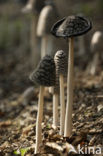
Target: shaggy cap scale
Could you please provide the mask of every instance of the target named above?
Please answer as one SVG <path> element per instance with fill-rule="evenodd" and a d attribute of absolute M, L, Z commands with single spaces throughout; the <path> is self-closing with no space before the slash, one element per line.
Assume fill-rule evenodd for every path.
<path fill-rule="evenodd" d="M 41 85 L 41 86 L 45 86 L 49 87 L 50 86 L 54 86 L 55 84 L 55 65 L 54 61 L 52 57 L 48 55 L 46 55 L 40 62 L 37 68 L 30 76 L 30 80 L 34 82 L 34 84 Z"/>
<path fill-rule="evenodd" d="M 89 31 L 92 27 L 92 26 L 91 22 L 87 19 L 83 17 L 77 16 L 69 16 L 66 18 L 64 18 L 56 23 L 54 25 L 51 30 L 51 33 L 57 37 L 69 37 L 78 36 L 83 34 Z"/>

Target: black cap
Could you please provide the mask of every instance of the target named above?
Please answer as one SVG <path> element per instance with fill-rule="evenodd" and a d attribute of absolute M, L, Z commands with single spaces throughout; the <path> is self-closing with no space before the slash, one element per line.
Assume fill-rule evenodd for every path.
<path fill-rule="evenodd" d="M 68 62 L 68 58 L 66 53 L 62 50 L 58 50 L 56 53 L 54 58 L 56 66 L 57 73 L 60 75 L 61 74 L 66 75 L 67 74 Z"/>
<path fill-rule="evenodd" d="M 69 16 L 66 18 L 64 18 L 60 20 L 54 24 L 51 30 L 51 32 L 54 36 L 59 37 L 70 38 L 68 37 L 78 36 L 83 34 L 89 31 L 92 27 L 92 26 L 91 22 L 87 19 L 83 17 L 79 16 Z"/>
<path fill-rule="evenodd" d="M 37 68 L 30 76 L 30 80 L 34 82 L 35 85 L 44 86 L 48 86 L 46 87 L 52 86 L 56 85 L 55 84 L 56 75 L 54 59 L 50 56 L 48 55 L 46 55 L 40 62 Z"/>

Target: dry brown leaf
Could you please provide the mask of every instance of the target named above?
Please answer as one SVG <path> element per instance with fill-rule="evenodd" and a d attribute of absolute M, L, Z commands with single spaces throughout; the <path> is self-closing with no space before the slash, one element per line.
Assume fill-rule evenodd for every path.
<path fill-rule="evenodd" d="M 11 125 L 12 123 L 12 121 L 10 120 L 6 120 L 8 121 L 4 121 L 0 122 L 0 127 L 7 127 Z"/>

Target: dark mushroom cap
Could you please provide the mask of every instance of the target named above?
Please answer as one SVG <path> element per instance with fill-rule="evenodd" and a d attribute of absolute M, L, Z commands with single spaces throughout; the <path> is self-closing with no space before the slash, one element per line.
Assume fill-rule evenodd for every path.
<path fill-rule="evenodd" d="M 66 18 L 62 18 L 64 19 L 60 20 L 54 24 L 51 30 L 51 32 L 54 36 L 58 37 L 62 37 L 66 38 L 70 37 L 77 36 L 81 35 L 89 31 L 92 27 L 92 26 L 91 22 L 87 19 L 83 17 L 77 16 L 69 16 Z"/>
<path fill-rule="evenodd" d="M 45 86 L 49 87 L 50 86 L 54 86 L 55 84 L 55 78 L 56 80 L 55 76 L 55 72 L 56 74 L 55 69 L 55 65 L 54 60 L 51 56 L 47 55 L 40 61 L 40 62 L 38 66 L 34 72 L 30 75 L 30 80 L 33 81 L 34 84 L 37 85 L 41 86 Z"/>
<path fill-rule="evenodd" d="M 62 50 L 58 50 L 55 55 L 54 59 L 56 66 L 57 73 L 60 75 L 61 74 L 63 74 L 65 76 L 67 74 L 68 62 L 68 58 L 66 53 Z"/>

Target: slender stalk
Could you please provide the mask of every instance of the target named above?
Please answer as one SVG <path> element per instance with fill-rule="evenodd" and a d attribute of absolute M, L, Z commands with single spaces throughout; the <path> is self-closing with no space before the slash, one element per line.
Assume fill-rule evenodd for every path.
<path fill-rule="evenodd" d="M 60 82 L 60 135 L 63 135 L 64 133 L 64 128 L 65 114 L 65 101 L 64 88 L 64 76 L 61 74 L 59 78 Z"/>
<path fill-rule="evenodd" d="M 43 58 L 47 53 L 47 49 L 48 39 L 48 35 L 46 35 L 42 37 L 41 44 L 41 58 Z"/>
<path fill-rule="evenodd" d="M 59 95 L 55 93 L 53 95 L 53 126 L 56 128 L 58 125 L 58 107 L 59 99 Z"/>
<path fill-rule="evenodd" d="M 74 77 L 73 75 L 74 71 L 73 67 L 74 69 L 74 40 L 75 39 L 71 38 L 69 40 L 69 56 L 68 67 L 68 71 L 67 86 L 67 107 L 66 111 L 65 124 L 65 130 L 64 135 L 65 137 L 69 137 L 71 135 L 72 131 L 72 113 L 73 97 L 73 86 L 74 88 L 73 83 L 74 85 L 73 77 Z"/>
<path fill-rule="evenodd" d="M 46 34 L 42 37 L 41 44 L 41 58 L 43 58 L 46 54 L 53 55 L 52 48 L 53 50 L 53 40 L 50 34 Z"/>
<path fill-rule="evenodd" d="M 36 129 L 36 141 L 35 154 L 39 152 L 39 148 L 42 141 L 42 129 L 41 125 L 43 117 L 43 109 L 44 97 L 43 92 L 44 94 L 44 87 L 42 86 L 40 86 L 39 98 L 38 103 L 38 112 L 37 116 Z"/>

